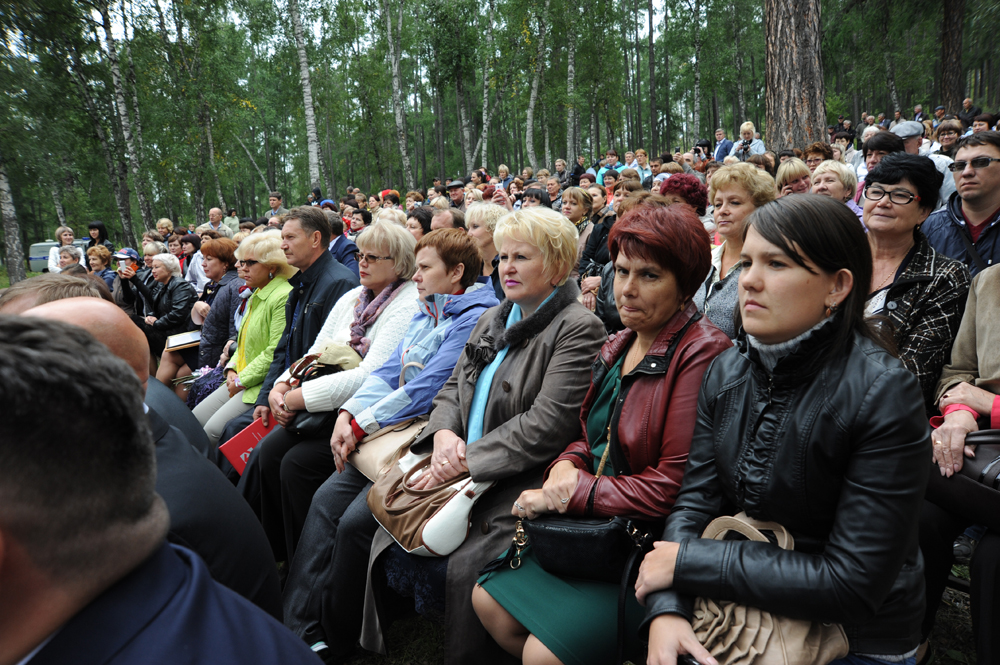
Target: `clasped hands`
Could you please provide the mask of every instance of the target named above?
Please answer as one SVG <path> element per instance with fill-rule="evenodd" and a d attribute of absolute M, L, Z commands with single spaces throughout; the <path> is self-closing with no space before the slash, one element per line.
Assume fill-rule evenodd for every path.
<path fill-rule="evenodd" d="M 966 436 L 971 432 L 978 431 L 978 425 L 973 414 L 965 410 L 958 410 L 945 415 L 943 424 L 932 432 L 932 459 L 938 465 L 943 476 L 949 477 L 960 471 L 963 465 L 964 457 L 975 458 L 975 449 L 965 444 Z M 951 387 L 942 395 L 937 406 L 943 411 L 946 407 L 959 404 L 972 408 L 980 415 L 990 415 L 996 395 L 963 381 Z"/>
<path fill-rule="evenodd" d="M 277 423 L 284 427 L 290 423 L 298 411 L 306 410 L 301 388 L 293 388 L 287 383 L 281 382 L 274 385 L 268 396 L 268 406 L 256 406 L 254 413 L 254 419 L 261 418 L 264 425 L 268 427 L 270 416 L 274 418 Z"/>

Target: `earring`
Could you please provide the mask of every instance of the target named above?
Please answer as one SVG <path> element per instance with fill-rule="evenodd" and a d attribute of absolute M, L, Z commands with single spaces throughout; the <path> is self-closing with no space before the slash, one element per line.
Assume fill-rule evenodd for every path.
<path fill-rule="evenodd" d="M 839 307 L 839 303 L 835 302 L 834 303 L 827 305 L 825 315 L 826 317 L 830 317 L 838 311 Z"/>
<path fill-rule="evenodd" d="M 269 272 L 269 279 L 273 279 L 274 278 L 274 274 L 273 272 Z"/>

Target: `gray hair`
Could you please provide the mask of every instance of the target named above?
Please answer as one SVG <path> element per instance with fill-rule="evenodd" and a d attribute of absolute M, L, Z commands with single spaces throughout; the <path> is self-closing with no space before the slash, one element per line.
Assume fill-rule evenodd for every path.
<path fill-rule="evenodd" d="M 412 234 L 402 226 L 395 223 L 379 219 L 355 239 L 359 249 L 363 252 L 367 251 L 378 252 L 385 251 L 387 255 L 393 257 L 396 274 L 399 278 L 407 280 L 411 278 L 415 271 L 415 251 L 416 241 Z"/>
<path fill-rule="evenodd" d="M 60 247 L 59 252 L 60 255 L 65 254 L 71 256 L 75 261 L 80 261 L 83 255 L 82 251 L 79 247 L 72 245 L 65 245 Z"/>
<path fill-rule="evenodd" d="M 173 276 L 178 278 L 182 277 L 182 273 L 178 259 L 173 255 L 169 253 L 162 253 L 154 256 L 152 261 L 159 261 L 163 267 L 170 271 Z"/>

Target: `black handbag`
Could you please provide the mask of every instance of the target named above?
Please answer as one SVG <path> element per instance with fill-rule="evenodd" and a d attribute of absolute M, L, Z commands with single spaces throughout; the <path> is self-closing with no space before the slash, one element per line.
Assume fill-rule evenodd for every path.
<path fill-rule="evenodd" d="M 338 409 L 333 411 L 317 412 L 302 411 L 296 414 L 290 423 L 285 427 L 286 431 L 292 434 L 306 437 L 313 436 L 329 435 L 332 431 L 339 413 Z M 291 371 L 292 378 L 298 380 L 297 385 L 325 376 L 342 371 L 342 367 L 338 365 L 328 365 L 319 363 L 313 356 L 307 356 L 294 365 Z"/>
<path fill-rule="evenodd" d="M 960 473 L 965 476 L 995 490 L 1000 490 L 1000 430 L 988 429 L 969 433 L 966 438 L 966 445 L 975 446 L 976 458 L 965 458 Z"/>

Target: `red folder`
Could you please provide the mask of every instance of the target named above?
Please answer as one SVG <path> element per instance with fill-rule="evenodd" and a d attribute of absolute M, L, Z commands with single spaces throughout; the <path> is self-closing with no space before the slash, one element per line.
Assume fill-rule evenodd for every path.
<path fill-rule="evenodd" d="M 243 430 L 218 448 L 230 462 L 241 476 L 250 455 L 256 446 L 275 426 L 275 419 L 271 417 L 269 426 L 264 426 L 261 417 L 257 419 Z"/>

